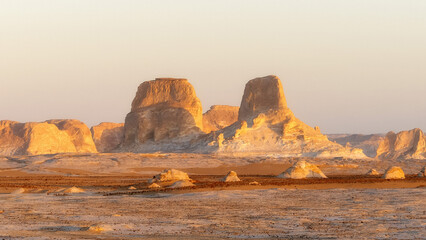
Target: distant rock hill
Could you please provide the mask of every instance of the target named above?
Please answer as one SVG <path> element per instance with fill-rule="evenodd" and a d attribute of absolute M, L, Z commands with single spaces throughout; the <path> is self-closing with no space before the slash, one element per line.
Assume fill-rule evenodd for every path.
<path fill-rule="evenodd" d="M 237 121 L 238 121 L 238 117 L 239 107 L 234 106 L 218 105 L 213 105 L 215 106 L 211 106 L 210 110 L 203 114 L 203 131 L 207 133 L 208 133 L 222 129 L 231 125 Z"/>
<path fill-rule="evenodd" d="M 384 139 L 384 134 L 372 134 L 368 135 L 358 134 L 327 134 L 327 137 L 332 141 L 334 141 L 338 143 L 343 146 L 349 146 L 362 149 L 365 154 L 369 157 L 373 157 L 372 158 L 376 157 L 377 150 L 381 141 Z"/>
<path fill-rule="evenodd" d="M 93 153 L 97 152 L 88 127 L 83 123 L 77 120 L 51 120 L 44 122 L 38 122 L 22 123 L 4 120 L 0 122 L 0 155 L 30 155 L 49 154 L 69 152 L 89 153 Z"/>
<path fill-rule="evenodd" d="M 381 142 L 377 150 L 377 157 L 380 159 L 426 159 L 426 139 L 424 134 L 421 129 L 416 128 L 412 130 L 399 132 L 400 133 L 389 132 Z"/>

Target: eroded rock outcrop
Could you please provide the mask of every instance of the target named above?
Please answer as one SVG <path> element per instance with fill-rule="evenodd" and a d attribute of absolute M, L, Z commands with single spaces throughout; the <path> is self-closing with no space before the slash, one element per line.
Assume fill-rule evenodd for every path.
<path fill-rule="evenodd" d="M 151 183 L 158 182 L 173 182 L 182 180 L 191 181 L 187 173 L 174 169 L 166 169 L 154 176 L 153 177 L 150 181 Z"/>
<path fill-rule="evenodd" d="M 143 82 L 139 87 L 132 104 L 131 112 L 126 117 L 124 128 L 124 146 L 137 151 L 150 151 L 167 150 L 184 147 L 183 138 L 193 135 L 197 135 L 202 133 L 202 108 L 200 100 L 196 96 L 195 91 L 191 84 L 185 79 L 159 78 L 155 80 Z M 171 147 L 166 144 L 172 141 L 169 140 L 180 138 L 180 140 L 175 146 Z M 157 143 L 162 142 L 162 144 Z"/>
<path fill-rule="evenodd" d="M 222 182 L 237 182 L 241 181 L 236 172 L 234 171 L 230 171 L 222 180 Z"/>
<path fill-rule="evenodd" d="M 348 146 L 356 148 L 362 149 L 365 154 L 369 157 L 373 157 L 372 158 L 376 157 L 378 146 L 379 148 L 380 142 L 384 139 L 384 135 L 380 134 L 372 134 L 368 135 L 356 134 L 331 134 L 326 136 L 330 139 L 328 140 L 334 141 L 343 146 Z"/>
<path fill-rule="evenodd" d="M 74 143 L 75 138 L 73 136 L 69 135 L 67 131 L 60 130 L 56 125 L 46 122 L 38 122 L 22 123 L 11 121 L 0 121 L 0 155 L 29 155 L 50 154 L 68 152 L 77 152 L 77 149 Z"/>
<path fill-rule="evenodd" d="M 124 138 L 124 123 L 118 123 L 104 122 L 92 127 L 90 130 L 92 134 L 93 140 L 95 144 L 98 151 L 101 152 L 110 152 L 118 147 L 123 142 Z"/>
<path fill-rule="evenodd" d="M 318 127 L 312 128 L 296 118 L 287 105 L 280 79 L 274 75 L 250 80 L 246 85 L 239 112 L 238 121 L 230 126 L 209 135 L 210 142 L 209 145 L 212 149 L 216 148 L 220 152 L 278 152 L 288 156 L 327 157 L 327 158 L 338 157 L 366 158 L 361 149 L 350 148 L 350 146 L 344 147 L 336 143 L 329 141 L 327 137 L 321 133 Z"/>
<path fill-rule="evenodd" d="M 378 176 L 381 174 L 375 169 L 371 169 L 365 174 L 368 176 Z"/>
<path fill-rule="evenodd" d="M 381 142 L 377 150 L 377 157 L 380 159 L 426 159 L 426 139 L 422 130 L 418 129 L 412 129 L 414 130 L 398 132 L 400 133 L 389 132 L 386 136 Z"/>
<path fill-rule="evenodd" d="M 229 126 L 236 122 L 238 118 L 239 107 L 234 106 L 218 105 L 213 105 L 207 112 L 203 114 L 203 131 L 207 133 L 211 133 L 210 132 L 219 130 Z"/>
<path fill-rule="evenodd" d="M 45 121 L 47 123 L 56 125 L 58 129 L 68 134 L 70 138 L 76 149 L 76 152 L 83 153 L 97 153 L 96 147 L 92 138 L 92 134 L 86 124 L 78 120 L 70 119 L 56 119 L 52 120 Z"/>

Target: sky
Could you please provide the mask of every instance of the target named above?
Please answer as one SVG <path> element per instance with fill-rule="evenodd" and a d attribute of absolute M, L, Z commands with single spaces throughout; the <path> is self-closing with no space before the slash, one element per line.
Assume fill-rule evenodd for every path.
<path fill-rule="evenodd" d="M 426 130 L 426 1 L 394 0 L 310 0 L 213 0 L 134 0 L 71 0 L 67 1 L 55 0 L 0 0 L 0 119 L 24 122 L 61 118 L 79 119 L 90 126 L 103 122 L 123 122 L 140 83 L 160 77 L 187 78 L 193 85 L 205 111 L 212 105 L 221 104 L 239 106 L 246 82 L 254 78 L 274 74 L 281 79 L 289 106 L 298 118 L 312 126 L 319 126 L 324 133 L 382 133 L 419 128 Z"/>

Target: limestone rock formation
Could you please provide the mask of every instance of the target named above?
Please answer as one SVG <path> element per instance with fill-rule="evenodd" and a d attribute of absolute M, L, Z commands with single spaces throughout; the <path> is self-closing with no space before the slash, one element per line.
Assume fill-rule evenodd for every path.
<path fill-rule="evenodd" d="M 377 150 L 377 157 L 380 159 L 426 159 L 426 139 L 422 130 L 418 129 L 412 129 L 414 130 L 398 132 L 400 133 L 389 132 L 386 136 L 381 142 Z"/>
<path fill-rule="evenodd" d="M 371 169 L 365 174 L 368 176 L 378 176 L 381 174 L 375 169 Z"/>
<path fill-rule="evenodd" d="M 387 169 L 383 177 L 383 178 L 388 179 L 405 179 L 405 175 L 402 169 L 399 167 L 394 166 Z"/>
<path fill-rule="evenodd" d="M 93 141 L 91 132 L 90 131 L 86 124 L 78 120 L 70 119 L 56 119 L 54 120 L 49 120 L 45 122 L 56 125 L 58 129 L 62 131 L 67 133 L 70 137 L 75 147 L 77 152 L 82 153 L 97 153 L 96 147 Z"/>
<path fill-rule="evenodd" d="M 230 171 L 222 180 L 222 182 L 237 182 L 241 181 L 238 176 L 236 172 L 234 171 Z"/>
<path fill-rule="evenodd" d="M 177 181 L 173 183 L 173 184 L 168 187 L 169 188 L 176 188 L 191 187 L 195 186 L 191 181 L 187 180 L 179 180 L 181 181 Z"/>
<path fill-rule="evenodd" d="M 365 158 L 362 150 L 349 147 L 344 147 L 336 143 L 329 141 L 327 137 L 321 133 L 318 127 L 312 128 L 296 118 L 292 112 L 287 106 L 281 82 L 277 76 L 267 76 L 249 81 L 246 85 L 239 112 L 238 121 L 230 126 L 212 133 L 207 138 L 209 142 L 208 146 L 215 151 L 222 152 L 249 152 L 253 153 L 278 152 L 285 156 L 325 157 L 330 158 L 338 157 Z"/>
<path fill-rule="evenodd" d="M 132 104 L 131 112 L 126 117 L 124 128 L 124 146 L 130 147 L 142 152 L 147 151 L 158 151 L 167 145 L 156 144 L 161 141 L 165 143 L 177 138 L 184 138 L 190 136 L 196 136 L 202 133 L 202 108 L 200 100 L 196 96 L 195 91 L 191 84 L 185 79 L 160 78 L 155 80 L 143 82 L 139 87 Z M 180 142 L 178 144 L 182 145 L 184 143 Z"/>
<path fill-rule="evenodd" d="M 149 185 L 148 188 L 151 189 L 157 189 L 162 187 L 156 183 L 153 183 Z"/>
<path fill-rule="evenodd" d="M 213 105 L 215 106 L 211 106 L 210 110 L 203 114 L 203 131 L 207 133 L 211 133 L 210 132 L 219 130 L 229 126 L 234 123 L 238 120 L 238 117 L 239 107 L 222 105 Z"/>
<path fill-rule="evenodd" d="M 92 127 L 90 130 L 92 134 L 93 140 L 95 144 L 98 151 L 101 152 L 110 152 L 115 149 L 123 142 L 124 138 L 124 123 L 116 123 L 104 122 Z"/>
<path fill-rule="evenodd" d="M 73 152 L 86 152 L 88 153 L 97 152 L 89 130 L 85 124 L 77 120 L 50 120 L 45 122 L 38 122 L 22 123 L 10 121 L 0 121 L 0 155 L 30 155 L 49 154 Z"/>
<path fill-rule="evenodd" d="M 377 150 L 379 146 L 381 141 L 384 139 L 384 135 L 380 134 L 372 134 L 368 135 L 356 134 L 330 134 L 326 136 L 328 137 L 330 141 L 334 141 L 343 146 L 348 146 L 348 145 L 352 147 L 362 149 L 365 154 L 369 157 L 373 157 L 372 158 L 376 157 Z"/>
<path fill-rule="evenodd" d="M 176 181 L 183 180 L 191 181 L 187 173 L 174 169 L 166 169 L 161 172 L 153 177 L 150 181 L 151 182 L 172 182 Z"/>
<path fill-rule="evenodd" d="M 286 170 L 286 171 L 277 176 L 279 178 L 292 179 L 296 179 L 317 178 L 327 178 L 324 174 L 318 167 L 303 160 L 296 162 L 292 167 L 291 167 Z"/>
<path fill-rule="evenodd" d="M 426 166 L 424 167 L 423 167 L 421 171 L 418 173 L 418 177 L 426 177 Z"/>
<path fill-rule="evenodd" d="M 50 154 L 65 152 L 76 152 L 76 148 L 72 141 L 71 137 L 66 132 L 59 130 L 57 126 L 46 122 L 40 123 L 30 122 L 32 123 L 22 123 L 10 121 L 0 121 L 0 155 L 27 155 Z"/>

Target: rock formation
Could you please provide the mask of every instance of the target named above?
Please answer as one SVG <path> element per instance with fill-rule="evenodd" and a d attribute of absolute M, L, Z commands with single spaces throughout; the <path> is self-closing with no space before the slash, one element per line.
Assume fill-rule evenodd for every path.
<path fill-rule="evenodd" d="M 124 128 L 124 145 L 130 149 L 142 152 L 149 151 L 169 150 L 167 144 L 174 139 L 182 139 L 189 136 L 196 136 L 202 133 L 202 108 L 200 100 L 196 96 L 195 91 L 191 84 L 185 79 L 160 78 L 155 80 L 144 82 L 140 85 L 133 101 L 131 111 L 126 117 Z M 179 141 L 176 147 L 181 147 L 185 148 L 183 142 Z M 157 144 L 160 142 L 164 144 Z"/>
<path fill-rule="evenodd" d="M 422 130 L 418 129 L 414 129 L 409 131 L 403 131 L 396 134 L 393 132 L 389 132 L 386 136 L 381 142 L 377 150 L 377 157 L 380 159 L 426 159 L 426 139 Z"/>
<path fill-rule="evenodd" d="M 181 181 L 177 181 L 173 183 L 173 184 L 168 187 L 169 188 L 176 188 L 191 187 L 195 186 L 191 181 L 185 180 L 179 180 Z"/>
<path fill-rule="evenodd" d="M 148 188 L 151 189 L 157 189 L 162 187 L 156 183 L 153 183 L 149 185 Z"/>
<path fill-rule="evenodd" d="M 384 135 L 380 134 L 372 134 L 368 135 L 356 134 L 330 134 L 326 136 L 330 139 L 328 140 L 334 141 L 343 146 L 348 146 L 356 148 L 362 149 L 365 154 L 369 157 L 373 157 L 372 158 L 376 157 L 378 146 L 379 148 L 380 142 L 384 139 Z"/>
<path fill-rule="evenodd" d="M 10 121 L 0 121 L 0 155 L 30 155 L 49 154 L 73 152 L 96 152 L 96 149 L 92 140 L 90 132 L 85 124 L 76 120 L 50 120 L 45 122 L 38 122 L 22 123 Z"/>
<path fill-rule="evenodd" d="M 362 158 L 366 158 L 361 149 L 354 149 L 350 147 L 343 147 L 336 143 L 329 141 L 327 137 L 321 133 L 318 127 L 312 128 L 296 118 L 292 112 L 287 106 L 281 82 L 279 78 L 274 75 L 250 80 L 246 85 L 239 112 L 238 121 L 230 126 L 209 135 L 209 147 L 219 152 L 250 152 L 254 153 L 277 152 L 287 156 L 327 157 L 328 158 L 339 157 Z"/>
<path fill-rule="evenodd" d="M 383 178 L 388 179 L 405 179 L 405 175 L 402 169 L 399 167 L 394 166 L 387 169 L 383 177 Z"/>
<path fill-rule="evenodd" d="M 291 167 L 289 168 L 284 172 L 277 176 L 279 178 L 292 179 L 296 179 L 317 178 L 327 178 L 318 167 L 305 161 L 301 160 L 296 163 Z"/>
<path fill-rule="evenodd" d="M 93 140 L 95 144 L 98 151 L 101 152 L 110 152 L 115 149 L 123 142 L 124 138 L 124 123 L 116 123 L 104 122 L 100 124 L 92 127 L 90 130 L 92 134 Z"/>
<path fill-rule="evenodd" d="M 222 105 L 213 105 L 207 112 L 203 114 L 203 131 L 207 133 L 211 133 L 210 132 L 219 130 L 229 126 L 236 122 L 238 118 L 239 107 Z"/>
<path fill-rule="evenodd" d="M 230 171 L 222 180 L 222 182 L 237 182 L 241 181 L 238 177 L 237 173 L 234 171 Z"/>
<path fill-rule="evenodd" d="M 156 175 L 149 181 L 152 182 L 172 182 L 182 180 L 186 180 L 191 181 L 187 173 L 174 169 L 165 169 L 157 175 Z"/>
<path fill-rule="evenodd" d="M 87 125 L 82 122 L 78 120 L 70 119 L 56 119 L 54 120 L 49 120 L 45 122 L 56 125 L 58 129 L 62 131 L 67 133 L 70 137 L 76 149 L 76 152 L 83 153 L 97 153 L 96 147 L 93 141 L 91 133 Z"/>
<path fill-rule="evenodd" d="M 371 169 L 365 174 L 368 176 L 378 176 L 381 174 L 375 169 Z"/>
<path fill-rule="evenodd" d="M 418 177 L 426 177 L 426 166 L 424 167 L 423 167 L 421 171 L 418 173 Z"/>

